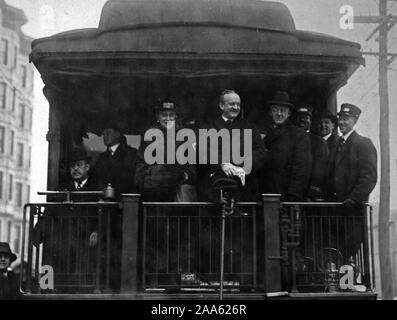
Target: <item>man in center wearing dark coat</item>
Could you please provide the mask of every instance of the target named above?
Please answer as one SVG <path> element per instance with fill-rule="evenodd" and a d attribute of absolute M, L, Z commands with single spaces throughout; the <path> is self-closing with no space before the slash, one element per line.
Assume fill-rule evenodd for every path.
<path fill-rule="evenodd" d="M 103 141 L 107 149 L 105 152 L 101 153 L 93 167 L 93 173 L 98 179 L 106 185 L 110 184 L 115 190 L 115 200 L 120 201 L 123 193 L 132 193 L 136 192 L 134 184 L 134 172 L 137 149 L 133 148 L 127 144 L 127 141 L 122 129 L 115 119 L 111 119 L 105 126 L 103 133 Z M 111 258 L 111 285 L 113 290 L 118 290 L 120 286 L 121 266 L 122 221 L 122 213 L 119 209 L 117 214 L 113 215 L 111 221 L 111 235 L 112 240 L 111 249 L 112 253 Z"/>
<path fill-rule="evenodd" d="M 210 177 L 215 174 L 223 173 L 229 177 L 236 177 L 242 172 L 244 176 L 245 182 L 241 193 L 238 198 L 239 201 L 256 201 L 260 198 L 257 174 L 258 170 L 265 160 L 266 156 L 266 151 L 262 142 L 258 131 L 255 126 L 250 123 L 246 120 L 242 119 L 240 115 L 241 107 L 241 100 L 239 95 L 233 90 L 225 90 L 220 96 L 219 102 L 220 114 L 203 126 L 204 129 L 214 129 L 218 132 L 223 129 L 227 130 L 230 136 L 230 143 L 225 150 L 230 151 L 230 163 L 222 163 L 222 154 L 223 142 L 218 144 L 218 163 L 208 163 L 204 168 L 204 173 L 202 191 L 203 199 L 213 201 L 217 196 L 209 193 L 213 192 L 211 186 Z M 232 131 L 240 133 L 240 148 L 238 155 L 242 154 L 242 150 L 249 153 L 251 164 L 251 172 L 244 172 L 244 163 L 234 163 L 231 150 L 237 146 L 232 144 Z M 244 137 L 244 130 L 251 130 L 252 136 L 252 148 L 249 150 L 245 150 Z"/>
<path fill-rule="evenodd" d="M 259 129 L 262 136 L 265 146 L 268 151 L 268 155 L 260 174 L 260 185 L 261 193 L 281 194 L 282 201 L 302 201 L 305 193 L 308 187 L 312 165 L 311 146 L 309 137 L 304 130 L 293 125 L 289 119 L 294 106 L 290 101 L 288 93 L 281 91 L 277 91 L 273 99 L 267 102 L 267 106 L 270 117 L 270 121 L 265 122 Z"/>

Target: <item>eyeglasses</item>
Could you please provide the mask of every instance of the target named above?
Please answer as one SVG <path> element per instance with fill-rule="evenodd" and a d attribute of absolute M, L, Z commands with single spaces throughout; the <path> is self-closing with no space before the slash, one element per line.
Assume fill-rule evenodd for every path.
<path fill-rule="evenodd" d="M 86 165 L 85 161 L 77 161 L 72 163 L 71 162 L 70 167 L 72 169 L 76 167 L 81 168 L 82 168 Z"/>

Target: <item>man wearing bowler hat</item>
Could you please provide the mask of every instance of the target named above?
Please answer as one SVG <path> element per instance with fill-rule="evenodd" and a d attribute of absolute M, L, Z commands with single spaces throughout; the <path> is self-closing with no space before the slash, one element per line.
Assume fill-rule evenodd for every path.
<path fill-rule="evenodd" d="M 20 298 L 21 294 L 19 288 L 19 284 L 18 279 L 13 272 L 8 269 L 13 261 L 17 259 L 16 255 L 11 251 L 9 244 L 4 242 L 0 242 L 0 300 L 12 299 L 16 299 Z"/>
<path fill-rule="evenodd" d="M 282 201 L 302 201 L 308 186 L 311 171 L 312 161 L 310 140 L 308 135 L 302 129 L 295 126 L 290 122 L 290 116 L 294 108 L 290 100 L 288 93 L 283 91 L 277 91 L 272 99 L 267 102 L 267 110 L 270 119 L 259 129 L 268 152 L 267 158 L 263 165 L 260 176 L 261 193 L 273 193 L 282 194 Z"/>
<path fill-rule="evenodd" d="M 295 124 L 305 130 L 309 136 L 311 145 L 312 163 L 311 174 L 308 188 L 304 198 L 309 201 L 313 201 L 323 199 L 323 186 L 328 154 L 328 147 L 326 142 L 320 137 L 314 134 L 310 131 L 312 125 L 313 109 L 311 105 L 307 104 L 302 104 L 297 109 L 295 113 Z"/>

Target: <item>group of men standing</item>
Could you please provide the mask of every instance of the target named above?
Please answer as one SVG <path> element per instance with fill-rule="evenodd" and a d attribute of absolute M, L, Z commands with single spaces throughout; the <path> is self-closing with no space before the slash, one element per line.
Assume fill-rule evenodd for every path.
<path fill-rule="evenodd" d="M 268 119 L 264 120 L 262 125 L 256 126 L 241 117 L 241 99 L 237 92 L 227 89 L 219 96 L 219 114 L 200 128 L 232 131 L 250 130 L 252 139 L 250 143 L 252 164 L 250 172 L 245 171 L 244 163 L 225 162 L 218 156 L 218 163 L 200 164 L 163 164 L 149 163 L 144 155 L 148 144 L 143 141 L 139 150 L 133 148 L 128 145 L 122 130 L 116 123 L 108 123 L 103 132 L 103 140 L 108 150 L 100 154 L 95 164 L 91 167 L 90 160 L 83 148 L 72 150 L 69 160 L 71 182 L 59 186 L 58 190 L 80 191 L 78 190 L 102 190 L 109 183 L 115 190 L 115 200 L 120 201 L 122 193 L 141 193 L 144 200 L 153 201 L 179 201 L 216 200 L 211 188 L 214 177 L 236 180 L 240 185 L 238 201 L 257 201 L 262 193 L 281 194 L 281 201 L 333 201 L 342 202 L 344 207 L 360 207 L 366 202 L 377 181 L 377 158 L 376 149 L 370 139 L 361 136 L 353 129 L 361 113 L 359 108 L 351 104 L 343 104 L 337 118 L 329 112 L 322 113 L 318 118 L 318 134 L 311 133 L 313 118 L 313 108 L 306 103 L 296 107 L 290 100 L 287 92 L 278 91 L 264 106 Z M 157 128 L 166 134 L 174 125 L 177 130 L 183 129 L 178 120 L 178 116 L 174 103 L 167 102 L 156 108 L 156 124 L 151 128 Z M 111 222 L 112 243 L 112 274 L 120 274 L 121 232 L 121 215 L 115 215 Z M 91 247 L 97 246 L 98 241 L 98 230 L 94 226 L 87 236 Z M 222 143 L 233 143 L 231 139 L 218 144 L 220 153 L 224 149 Z M 119 279 L 116 277 L 111 281 L 115 283 L 114 288 L 118 288 Z M 241 139 L 240 147 L 243 151 L 245 140 Z M 83 197 L 75 201 L 88 201 L 92 200 Z M 225 150 L 231 150 L 233 146 L 229 145 Z M 338 136 L 337 125 L 342 135 Z M 43 240 L 36 239 L 37 244 Z"/>

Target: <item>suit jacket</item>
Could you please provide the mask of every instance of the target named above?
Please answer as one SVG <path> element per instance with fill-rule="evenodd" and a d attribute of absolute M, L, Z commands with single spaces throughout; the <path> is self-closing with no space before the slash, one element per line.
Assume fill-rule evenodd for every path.
<path fill-rule="evenodd" d="M 329 152 L 329 156 L 333 148 L 335 148 L 337 144 L 338 139 L 338 135 L 334 134 L 331 134 L 331 135 L 326 141 L 328 148 Z"/>
<path fill-rule="evenodd" d="M 115 189 L 117 199 L 120 200 L 122 193 L 128 193 L 135 192 L 134 179 L 134 165 L 136 158 L 137 149 L 131 147 L 123 140 L 118 147 L 115 153 L 111 155 L 106 151 L 100 154 L 92 169 L 92 171 L 98 180 L 106 184 L 110 183 Z"/>
<path fill-rule="evenodd" d="M 332 150 L 327 168 L 327 178 L 326 182 L 327 194 L 327 200 L 342 202 L 346 199 L 349 198 L 360 203 L 364 203 L 368 202 L 369 196 L 376 184 L 377 180 L 377 152 L 371 140 L 358 134 L 355 130 L 347 140 L 339 153 L 336 147 Z"/>
<path fill-rule="evenodd" d="M 323 187 L 325 174 L 327 163 L 328 155 L 329 153 L 327 143 L 324 139 L 310 132 L 309 131 L 309 135 L 311 146 L 312 160 L 311 177 L 310 175 L 309 187 L 306 196 L 316 199 L 323 198 Z"/>
<path fill-rule="evenodd" d="M 239 117 L 233 120 L 230 125 L 226 123 L 220 115 L 203 125 L 202 128 L 207 129 L 215 129 L 218 131 L 222 129 L 227 129 L 230 134 L 230 145 L 228 146 L 230 151 L 230 163 L 243 168 L 243 164 L 239 163 L 234 163 L 232 153 L 233 148 L 232 143 L 232 130 L 236 129 L 240 130 L 240 150 L 244 150 L 252 154 L 252 168 L 250 173 L 245 177 L 245 185 L 239 198 L 240 201 L 254 201 L 258 200 L 260 196 L 259 192 L 258 177 L 257 175 L 258 171 L 263 164 L 266 158 L 266 150 L 262 141 L 261 140 L 259 132 L 255 126 L 249 122 Z M 203 182 L 201 186 L 201 191 L 202 197 L 206 200 L 212 197 L 208 197 L 209 183 L 210 183 L 209 178 L 213 173 L 222 171 L 220 166 L 222 162 L 222 143 L 218 143 L 218 164 L 210 164 L 209 153 L 207 159 L 207 165 L 201 166 L 201 171 L 203 175 Z M 244 136 L 243 129 L 248 129 L 252 130 L 252 150 L 245 150 Z M 210 150 L 207 146 L 207 151 Z M 198 154 L 201 154 L 199 149 Z"/>
<path fill-rule="evenodd" d="M 20 299 L 21 297 L 21 293 L 19 289 L 19 280 L 17 276 L 11 271 L 7 271 L 7 277 L 0 273 L 0 300 L 13 300 Z"/>
<path fill-rule="evenodd" d="M 288 120 L 284 125 L 274 128 L 273 124 L 267 124 L 260 130 L 262 135 L 264 136 L 263 140 L 268 151 L 267 159 L 260 173 L 260 183 L 261 193 L 274 193 L 281 194 L 283 199 L 290 195 L 300 199 L 303 197 L 308 187 L 311 171 L 312 164 L 311 147 L 309 136 L 304 130 L 293 125 Z"/>

